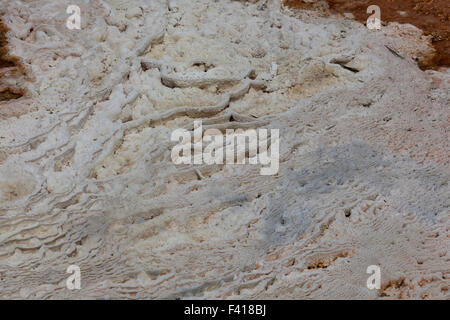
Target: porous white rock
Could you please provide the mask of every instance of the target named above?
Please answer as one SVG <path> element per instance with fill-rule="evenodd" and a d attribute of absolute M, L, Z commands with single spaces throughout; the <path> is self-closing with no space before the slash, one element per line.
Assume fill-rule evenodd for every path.
<path fill-rule="evenodd" d="M 351 20 L 320 17 L 309 11 L 294 12 L 281 6 L 278 1 L 184 0 L 102 0 L 80 1 L 82 30 L 66 29 L 68 0 L 0 1 L 12 55 L 19 57 L 29 72 L 28 98 L 0 103 L 0 298 L 9 298 L 259 298 L 448 298 L 449 270 L 449 127 L 449 72 L 421 71 L 411 57 L 416 48 L 428 48 L 428 40 L 416 29 L 393 24 L 374 32 Z M 261 176 L 258 165 L 174 165 L 170 159 L 172 130 L 182 127 L 190 128 L 196 119 L 220 128 L 280 128 L 280 170 L 276 176 Z M 80 266 L 82 289 L 73 291 L 66 289 L 67 267 L 74 264 Z M 368 265 L 380 266 L 382 289 L 370 290 L 366 287 Z"/>

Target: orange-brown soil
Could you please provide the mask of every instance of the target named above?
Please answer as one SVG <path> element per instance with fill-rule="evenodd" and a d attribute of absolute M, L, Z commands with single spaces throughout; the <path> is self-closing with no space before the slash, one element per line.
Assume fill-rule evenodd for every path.
<path fill-rule="evenodd" d="M 409 23 L 423 30 L 426 35 L 431 35 L 433 46 L 436 52 L 431 61 L 424 62 L 419 66 L 423 69 L 436 69 L 440 67 L 450 67 L 450 23 L 449 19 L 450 13 L 450 1 L 446 0 L 327 0 L 331 11 L 342 13 L 352 13 L 358 21 L 364 23 L 370 15 L 366 11 L 369 5 L 378 5 L 381 10 L 381 20 L 387 22 Z M 299 0 L 284 0 L 284 4 L 290 7 L 295 8 L 314 9 L 314 5 L 309 4 Z"/>
<path fill-rule="evenodd" d="M 12 87 L 4 83 L 3 79 L 16 77 L 23 72 L 22 68 L 17 58 L 12 57 L 8 54 L 7 45 L 8 45 L 6 37 L 7 29 L 0 18 L 0 102 L 3 101 L 20 98 L 25 94 L 22 89 Z"/>

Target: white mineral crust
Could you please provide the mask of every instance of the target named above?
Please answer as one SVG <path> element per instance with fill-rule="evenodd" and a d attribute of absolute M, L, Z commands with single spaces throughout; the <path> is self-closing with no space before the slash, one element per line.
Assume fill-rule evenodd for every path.
<path fill-rule="evenodd" d="M 28 75 L 21 85 L 29 91 L 25 97 L 0 103 L 0 298 L 64 298 L 83 299 L 112 298 L 187 299 L 340 298 L 344 299 L 407 298 L 449 299 L 449 248 L 449 84 L 449 71 L 420 71 L 413 57 L 430 50 L 429 41 L 417 28 L 393 23 L 373 32 L 358 22 L 336 17 L 321 17 L 311 11 L 293 12 L 275 1 L 187 0 L 77 0 L 81 10 L 81 30 L 66 28 L 68 0 L 0 1 L 11 54 L 20 58 Z M 180 127 L 192 128 L 195 119 L 215 128 L 264 128 L 280 130 L 280 169 L 276 176 L 262 176 L 258 165 L 175 165 L 171 159 L 171 132 Z M 81 271 L 81 290 L 66 289 L 67 267 L 78 264 Z M 381 272 L 381 290 L 369 290 L 366 285 L 369 265 L 379 265 Z"/>

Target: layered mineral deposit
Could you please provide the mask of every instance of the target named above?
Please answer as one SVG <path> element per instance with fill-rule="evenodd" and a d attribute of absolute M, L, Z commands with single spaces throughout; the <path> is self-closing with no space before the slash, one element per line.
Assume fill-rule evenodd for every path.
<path fill-rule="evenodd" d="M 449 252 L 450 152 L 449 69 L 421 71 L 416 61 L 433 52 L 430 37 L 412 25 L 390 22 L 375 31 L 352 19 L 285 7 L 276 0 L 244 1 L 214 0 L 0 0 L 8 59 L 0 64 L 0 93 L 0 118 L 0 298 L 5 299 L 337 299 L 448 299 L 450 269 Z M 279 172 L 275 175 L 260 175 L 260 164 L 176 165 L 171 159 L 171 133 L 178 128 L 193 129 L 194 121 L 202 120 L 204 129 L 279 129 Z M 367 288 L 368 266 L 379 266 L 382 284 L 379 290 Z M 67 268 L 75 264 L 81 271 L 81 289 L 69 290 Z M 81 29 L 67 27 L 69 5 L 80 7 Z"/>

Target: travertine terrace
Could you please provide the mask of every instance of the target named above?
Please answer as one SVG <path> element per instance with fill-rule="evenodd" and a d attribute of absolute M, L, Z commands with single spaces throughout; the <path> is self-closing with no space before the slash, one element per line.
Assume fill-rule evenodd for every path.
<path fill-rule="evenodd" d="M 57 0 L 18 1 L 0 0 L 0 9 L 7 32 L 9 54 L 17 58 L 25 75 L 9 78 L 0 73 L 1 81 L 24 92 L 22 98 L 0 101 L 0 299 L 102 299 L 106 298 L 159 299 L 264 299 L 447 299 L 450 273 L 449 250 L 449 90 L 450 74 L 448 69 L 421 71 L 416 61 L 431 52 L 430 39 L 414 26 L 390 23 L 373 32 L 357 21 L 284 7 L 278 1 L 186 0 Z M 280 130 L 280 169 L 276 176 L 262 176 L 257 165 L 175 165 L 171 160 L 171 131 L 181 127 L 192 129 L 194 120 L 202 120 L 205 127 L 226 128 L 275 128 Z M 81 30 L 68 30 L 66 8 L 73 3 L 81 8 Z M 78 265 L 81 270 L 81 290 L 66 289 L 67 266 Z M 381 267 L 381 290 L 369 290 L 366 286 L 368 265 Z"/>

